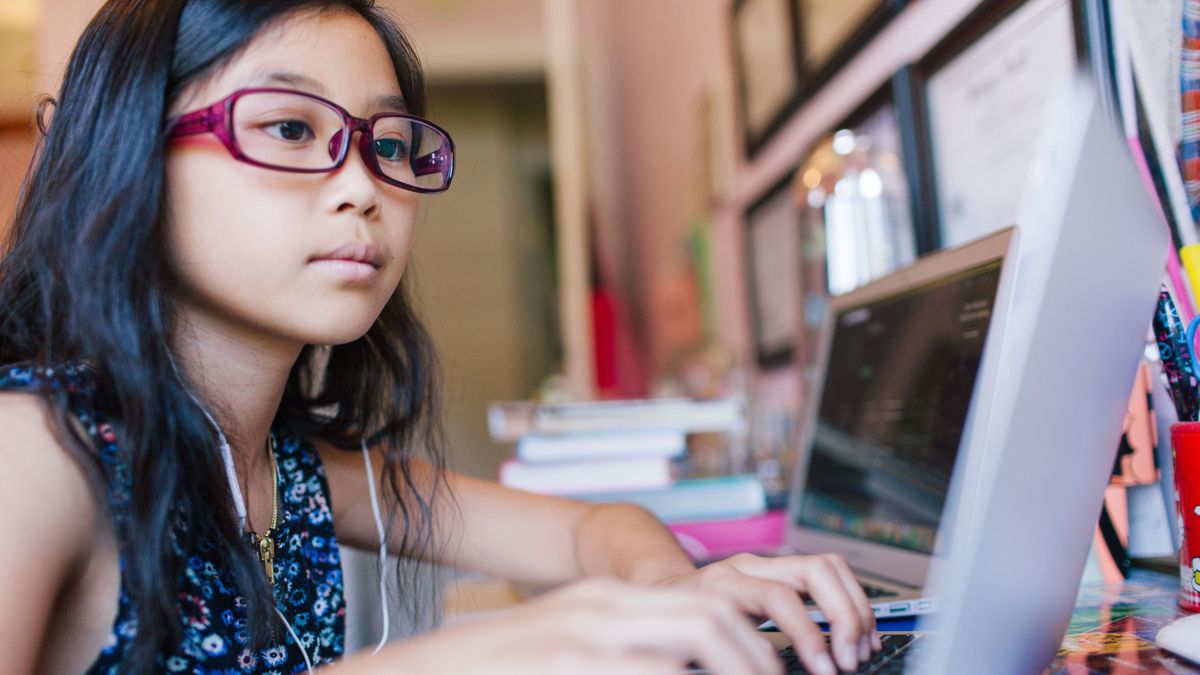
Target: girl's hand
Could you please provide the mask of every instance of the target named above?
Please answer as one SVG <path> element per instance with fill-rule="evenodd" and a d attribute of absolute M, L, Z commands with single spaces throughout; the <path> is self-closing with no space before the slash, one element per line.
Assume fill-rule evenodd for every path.
<path fill-rule="evenodd" d="M 868 599 L 843 559 L 835 555 L 793 556 L 767 558 L 746 554 L 740 554 L 689 573 L 667 578 L 657 583 L 668 586 L 698 588 L 732 600 L 743 613 L 771 619 L 794 643 L 795 650 L 810 671 L 823 675 L 835 672 L 821 631 L 809 617 L 801 593 L 811 597 L 830 621 L 833 656 L 841 670 L 854 671 L 860 661 L 868 660 L 872 649 L 882 648 Z"/>
<path fill-rule="evenodd" d="M 395 660 L 385 658 L 386 650 L 372 659 L 380 664 L 390 661 L 406 672 L 451 672 L 505 674 L 582 674 L 595 673 L 678 674 L 690 663 L 697 663 L 716 675 L 778 675 L 783 667 L 767 639 L 757 632 L 738 605 L 727 596 L 679 588 L 657 588 L 634 585 L 596 577 L 564 587 L 497 616 L 454 626 L 396 645 Z"/>

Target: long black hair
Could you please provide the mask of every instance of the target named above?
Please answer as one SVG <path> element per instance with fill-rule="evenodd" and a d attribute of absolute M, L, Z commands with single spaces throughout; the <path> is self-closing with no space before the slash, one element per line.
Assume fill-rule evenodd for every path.
<path fill-rule="evenodd" d="M 175 588 L 182 569 L 171 539 L 190 551 L 202 540 L 215 543 L 239 591 L 247 600 L 252 642 L 258 647 L 277 637 L 272 596 L 257 559 L 241 538 L 214 433 L 189 395 L 188 384 L 174 368 L 168 347 L 175 324 L 172 272 L 168 267 L 164 178 L 165 112 L 182 90 L 225 66 L 264 28 L 299 11 L 353 11 L 377 31 L 389 53 L 408 109 L 419 116 L 424 108 L 423 76 L 416 57 L 399 27 L 369 0 L 109 0 L 86 28 L 73 53 L 49 125 L 38 116 L 42 135 L 19 199 L 0 270 L 0 363 L 26 362 L 50 367 L 68 361 L 85 360 L 95 372 L 98 409 L 115 423 L 121 455 L 131 478 L 129 537 L 122 538 L 123 582 L 132 596 L 139 629 L 125 665 L 129 671 L 154 671 L 160 654 L 171 652 L 182 638 Z M 384 449 L 390 525 L 397 514 L 403 531 L 401 567 L 431 546 L 431 511 L 440 483 L 419 480 L 411 462 L 419 458 L 444 468 L 437 366 L 431 343 L 402 284 L 365 336 L 351 343 L 330 347 L 306 346 L 292 369 L 275 422 L 303 436 L 321 438 L 349 451 L 363 434 Z M 56 414 L 55 430 L 91 478 L 96 500 L 103 505 L 107 487 L 86 437 L 73 425 L 56 390 L 42 392 Z M 415 568 L 401 578 L 417 579 Z"/>

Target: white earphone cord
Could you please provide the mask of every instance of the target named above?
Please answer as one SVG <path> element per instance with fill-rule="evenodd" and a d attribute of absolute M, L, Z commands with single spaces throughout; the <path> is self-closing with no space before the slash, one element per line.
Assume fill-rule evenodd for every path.
<path fill-rule="evenodd" d="M 208 409 L 190 389 L 184 386 L 184 390 L 201 411 L 218 435 L 219 445 L 225 467 L 226 475 L 231 491 L 237 517 L 239 529 L 243 529 L 247 518 L 247 511 L 237 478 L 230 447 L 222 429 Z M 184 380 L 172 355 L 169 359 L 171 367 L 182 384 Z"/>
<path fill-rule="evenodd" d="M 386 642 L 389 634 L 389 615 L 386 594 L 386 561 L 387 555 L 385 533 L 375 487 L 375 477 L 368 447 L 364 435 L 361 439 L 361 445 L 367 477 L 367 482 L 371 500 L 373 514 L 376 525 L 379 542 L 379 591 L 383 621 L 381 634 L 379 642 L 372 653 L 376 654 L 382 649 Z"/>

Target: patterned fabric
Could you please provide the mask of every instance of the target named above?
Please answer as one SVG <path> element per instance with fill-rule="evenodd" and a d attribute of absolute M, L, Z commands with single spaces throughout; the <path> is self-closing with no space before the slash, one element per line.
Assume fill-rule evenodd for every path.
<path fill-rule="evenodd" d="M 1200 0 L 1183 0 L 1183 15 L 1182 19 L 1183 37 L 1180 72 L 1182 99 L 1182 137 L 1180 147 L 1180 162 L 1193 219 L 1200 222 Z"/>
<path fill-rule="evenodd" d="M 325 473 L 312 445 L 273 428 L 279 471 L 279 518 L 274 568 L 276 605 L 294 629 L 314 665 L 339 659 L 344 650 L 345 607 L 339 549 L 334 531 Z M 202 543 L 198 550 L 184 551 L 177 545 L 175 553 L 187 562 L 177 585 L 179 616 L 185 638 L 172 652 L 159 655 L 161 671 L 173 673 L 303 673 L 306 666 L 300 650 L 285 631 L 279 644 L 253 652 L 248 648 L 246 603 L 222 568 L 211 546 Z M 0 368 L 0 390 L 37 390 L 48 387 L 58 392 L 88 433 L 99 452 L 109 486 L 108 499 L 120 544 L 121 570 L 126 566 L 130 538 L 128 510 L 130 473 L 119 455 L 115 429 L 93 405 L 93 373 L 83 364 L 68 364 L 52 369 L 11 366 Z M 122 664 L 139 626 L 123 576 L 117 615 L 106 643 L 88 673 L 122 673 Z"/>

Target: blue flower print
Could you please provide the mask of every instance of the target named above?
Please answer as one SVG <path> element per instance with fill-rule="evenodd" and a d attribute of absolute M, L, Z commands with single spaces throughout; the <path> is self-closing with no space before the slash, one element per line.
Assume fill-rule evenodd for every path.
<path fill-rule="evenodd" d="M 218 635 L 210 634 L 202 640 L 202 648 L 209 656 L 218 656 L 223 655 L 226 651 L 225 641 Z"/>
<path fill-rule="evenodd" d="M 275 646 L 262 651 L 261 655 L 266 665 L 271 666 L 277 666 L 285 661 L 287 653 L 286 648 L 279 646 Z"/>
<path fill-rule="evenodd" d="M 238 655 L 238 665 L 241 670 L 245 672 L 248 672 L 253 670 L 257 662 L 257 660 L 253 653 L 248 649 L 243 649 Z"/>

